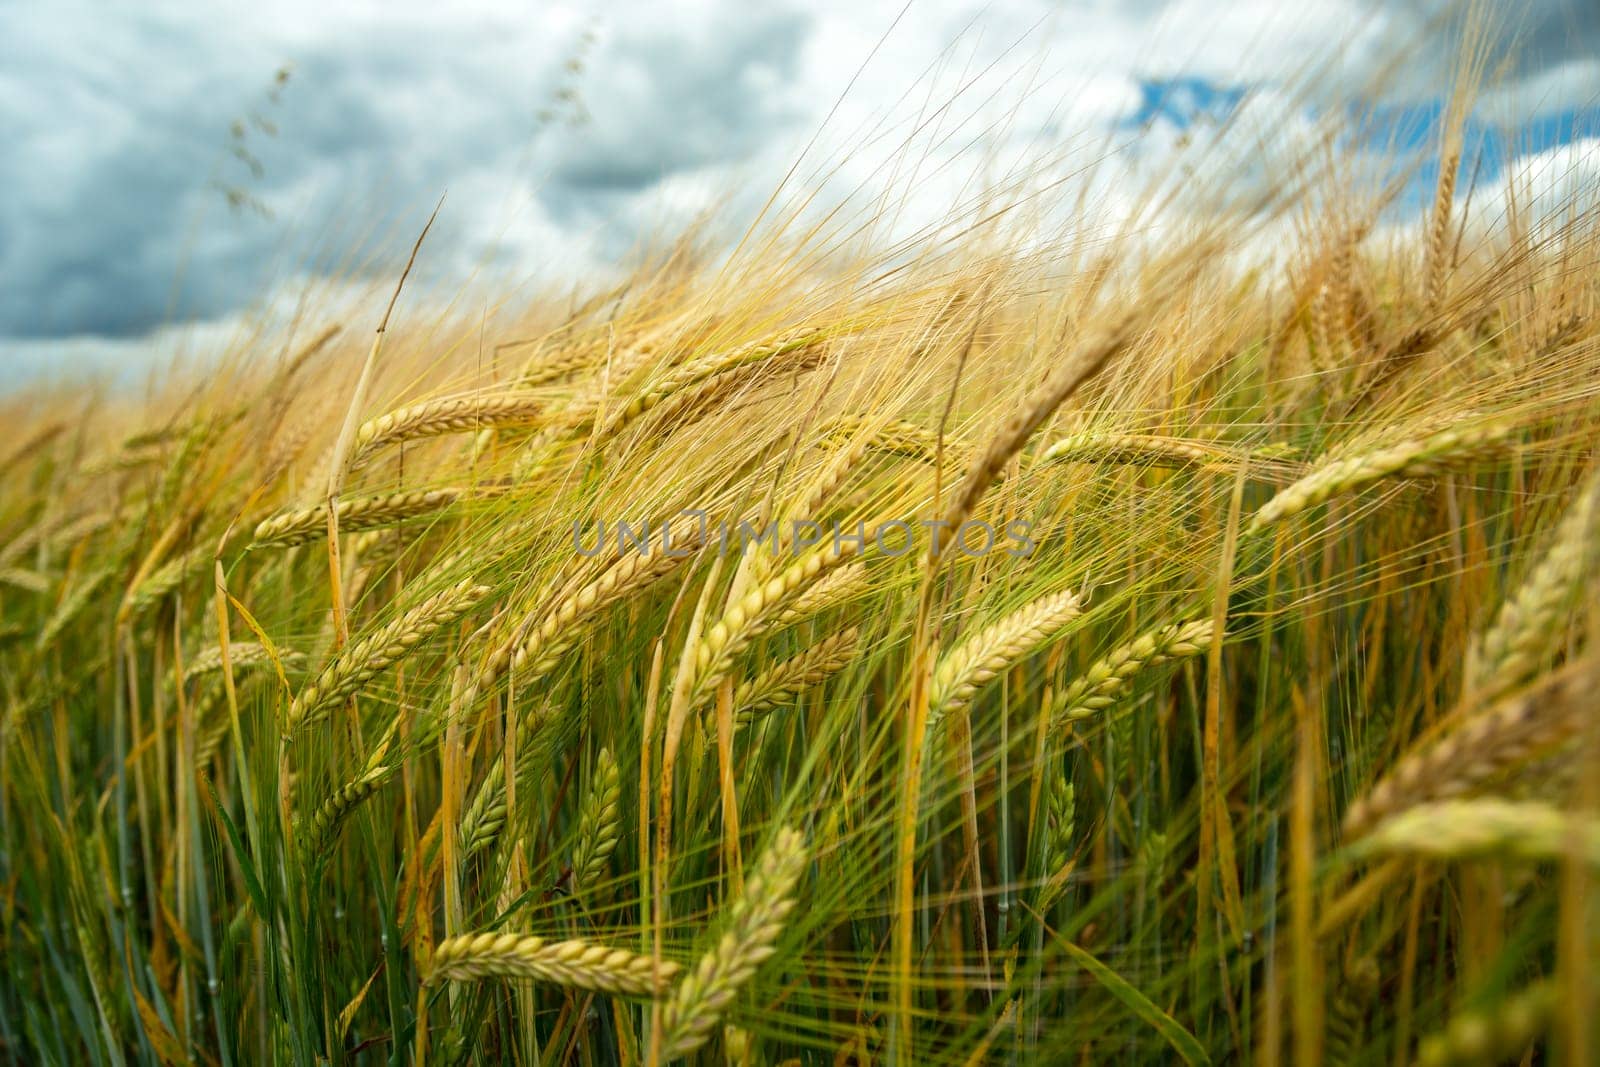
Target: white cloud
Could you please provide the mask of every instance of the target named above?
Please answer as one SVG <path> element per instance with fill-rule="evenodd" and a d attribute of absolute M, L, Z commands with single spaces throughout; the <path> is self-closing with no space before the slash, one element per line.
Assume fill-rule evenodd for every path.
<path fill-rule="evenodd" d="M 1434 0 L 1247 0 L 1222 6 L 1208 0 L 922 0 L 899 10 L 852 0 L 616 2 L 525 7 L 503 0 L 440 4 L 291 0 L 271 5 L 161 3 L 111 12 L 81 0 L 0 8 L 0 120 L 9 148 L 0 158 L 0 336 L 46 340 L 76 334 L 137 335 L 173 318 L 218 318 L 299 275 L 347 271 L 352 244 L 401 254 L 443 188 L 450 193 L 423 267 L 444 286 L 484 269 L 569 283 L 615 263 L 646 238 L 678 228 L 719 204 L 731 229 L 751 218 L 799 158 L 787 204 L 810 196 L 816 211 L 847 201 L 840 236 L 868 225 L 879 240 L 903 238 L 939 220 L 970 218 L 987 186 L 1038 192 L 1133 135 L 1123 123 L 1140 109 L 1143 81 L 1192 74 L 1218 85 L 1253 85 L 1242 115 L 1222 129 L 1158 127 L 1103 168 L 1095 190 L 1112 218 L 1180 158 L 1227 166 L 1241 189 L 1278 180 L 1277 161 L 1311 136 L 1306 104 L 1331 101 L 1381 78 L 1413 100 L 1441 90 L 1454 57 Z M 1487 102 L 1516 114 L 1593 103 L 1600 80 L 1600 20 L 1584 0 L 1536 0 L 1518 20 L 1529 57 Z M 262 171 L 229 154 L 228 124 L 254 111 L 277 126 L 276 138 L 247 123 L 244 144 Z M 228 210 L 217 184 L 248 190 L 274 217 Z M 262 95 L 284 61 L 295 73 L 277 105 Z"/>

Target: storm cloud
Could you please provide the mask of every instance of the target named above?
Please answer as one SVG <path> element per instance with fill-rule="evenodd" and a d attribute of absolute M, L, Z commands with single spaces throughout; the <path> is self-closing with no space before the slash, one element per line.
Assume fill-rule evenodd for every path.
<path fill-rule="evenodd" d="M 884 113 L 917 85 L 970 86 L 972 70 L 1031 78 L 1016 100 L 991 96 L 1016 136 L 1037 138 L 1163 117 L 1150 92 L 1165 79 L 1225 95 L 1329 60 L 1330 42 L 1342 42 L 1341 64 L 1351 79 L 1371 77 L 1402 36 L 1421 41 L 1395 91 L 1421 98 L 1439 90 L 1454 58 L 1453 43 L 1430 32 L 1443 8 L 1428 0 L 1312 0 L 1287 13 L 1263 0 L 1218 7 L 1189 0 L 970 3 L 934 0 L 899 11 L 868 4 L 715 0 L 558 6 L 500 3 L 347 6 L 298 1 L 264 10 L 255 6 L 158 4 L 120 9 L 73 1 L 0 7 L 0 304 L 0 344 L 78 336 L 137 337 L 165 323 L 223 317 L 293 277 L 346 276 L 385 262 L 383 250 L 408 240 L 443 191 L 450 197 L 430 247 L 430 269 L 445 280 L 487 265 L 569 280 L 740 190 L 758 203 L 825 121 L 840 146 L 884 128 Z M 1600 83 L 1600 11 L 1586 0 L 1542 0 L 1505 16 L 1521 47 L 1501 97 L 1526 110 L 1559 114 L 1594 105 Z M 889 153 L 838 151 L 831 161 L 848 182 L 869 183 Z M 937 187 L 909 211 L 940 211 Z M 973 122 L 994 126 L 997 117 L 974 107 Z"/>

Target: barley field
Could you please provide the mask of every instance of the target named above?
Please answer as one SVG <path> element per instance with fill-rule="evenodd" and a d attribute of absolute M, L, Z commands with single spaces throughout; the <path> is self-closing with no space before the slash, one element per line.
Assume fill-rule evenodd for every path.
<path fill-rule="evenodd" d="M 139 389 L 38 385 L 0 404 L 0 1054 L 13 1063 L 1193 1064 L 1596 1063 L 1600 961 L 1600 661 L 1593 650 L 1600 543 L 1600 189 L 1473 208 L 1458 96 L 1440 137 L 1406 165 L 1439 175 L 1416 205 L 1342 167 L 1338 136 L 1295 142 L 1297 168 L 1248 187 L 1227 167 L 1155 174 L 1127 213 L 1010 184 L 988 224 L 874 244 L 795 225 L 767 225 L 720 254 L 691 235 L 643 258 L 623 282 L 505 299 L 483 314 L 392 278 L 352 305 L 307 302 Z"/>

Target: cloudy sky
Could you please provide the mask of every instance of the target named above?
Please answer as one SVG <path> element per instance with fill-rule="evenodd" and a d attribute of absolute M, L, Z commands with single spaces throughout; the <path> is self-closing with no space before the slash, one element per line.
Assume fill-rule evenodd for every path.
<path fill-rule="evenodd" d="M 1176 134 L 1245 100 L 1288 98 L 1302 112 L 1343 105 L 1361 86 L 1383 85 L 1380 113 L 1412 118 L 1437 112 L 1455 52 L 1441 19 L 1447 0 L 1008 0 L 804 0 L 616 0 L 562 3 L 287 0 L 270 4 L 0 0 L 0 374 L 11 378 L 73 358 L 116 358 L 167 324 L 225 321 L 277 286 L 383 269 L 444 192 L 448 198 L 428 254 L 433 279 L 449 284 L 483 272 L 569 287 L 712 208 L 736 230 L 787 179 L 791 197 L 825 187 L 833 197 L 889 195 L 887 215 L 897 227 L 917 227 L 971 193 L 974 178 L 1139 129 Z M 1501 154 L 1557 152 L 1592 120 L 1600 93 L 1600 5 L 1591 0 L 1491 0 L 1483 5 L 1517 55 L 1484 101 L 1485 122 L 1510 121 L 1519 136 Z"/>

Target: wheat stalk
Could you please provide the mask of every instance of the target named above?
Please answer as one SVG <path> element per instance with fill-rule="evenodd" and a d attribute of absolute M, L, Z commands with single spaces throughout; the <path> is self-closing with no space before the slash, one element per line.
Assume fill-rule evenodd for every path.
<path fill-rule="evenodd" d="M 1416 804 L 1466 793 L 1574 736 L 1582 727 L 1596 684 L 1600 684 L 1600 658 L 1591 658 L 1566 669 L 1476 715 L 1429 746 L 1406 757 L 1349 809 L 1343 825 L 1346 839 L 1358 838 L 1382 819 Z"/>
<path fill-rule="evenodd" d="M 438 399 L 403 408 L 364 423 L 357 431 L 350 461 L 351 469 L 360 466 L 376 452 L 389 445 L 405 441 L 468 431 L 480 428 L 526 425 L 535 421 L 545 406 L 543 399 L 522 395 L 506 394 Z"/>
<path fill-rule="evenodd" d="M 1080 600 L 1070 590 L 1040 598 L 970 636 L 941 657 L 934 671 L 929 693 L 929 729 L 934 728 L 943 717 L 965 707 L 982 687 L 1009 667 L 1057 637 L 1081 612 Z"/>
<path fill-rule="evenodd" d="M 336 505 L 340 531 L 351 532 L 385 526 L 419 516 L 433 513 L 453 505 L 463 496 L 463 491 L 454 487 L 341 500 Z M 253 532 L 252 548 L 271 545 L 290 546 L 311 542 L 326 535 L 328 510 L 326 503 L 312 507 L 283 513 L 262 521 Z"/>
<path fill-rule="evenodd" d="M 427 984 L 498 977 L 535 980 L 613 995 L 653 998 L 662 995 L 681 969 L 677 964 L 621 949 L 609 948 L 576 939 L 553 942 L 539 936 L 486 932 L 450 938 L 439 943 L 432 954 L 425 978 Z"/>
<path fill-rule="evenodd" d="M 705 1044 L 737 995 L 776 950 L 775 943 L 795 902 L 792 894 L 807 857 L 799 833 L 783 827 L 747 877 L 743 894 L 732 906 L 723 933 L 692 970 L 683 977 L 671 1001 L 663 1007 L 661 1015 L 661 1054 L 663 1061 L 683 1057 Z"/>
<path fill-rule="evenodd" d="M 1119 701 L 1134 677 L 1146 668 L 1171 660 L 1204 654 L 1212 644 L 1214 628 L 1211 619 L 1162 626 L 1142 634 L 1133 641 L 1117 648 L 1092 665 L 1062 692 L 1050 713 L 1051 722 L 1058 725 L 1089 718 Z"/>
<path fill-rule="evenodd" d="M 283 733 L 286 740 L 321 717 L 329 707 L 351 696 L 371 679 L 405 656 L 435 631 L 465 614 L 489 594 L 490 589 L 466 579 L 451 588 L 429 597 L 379 630 L 349 645 L 325 668 L 318 678 L 299 692 L 290 705 L 285 718 Z"/>

